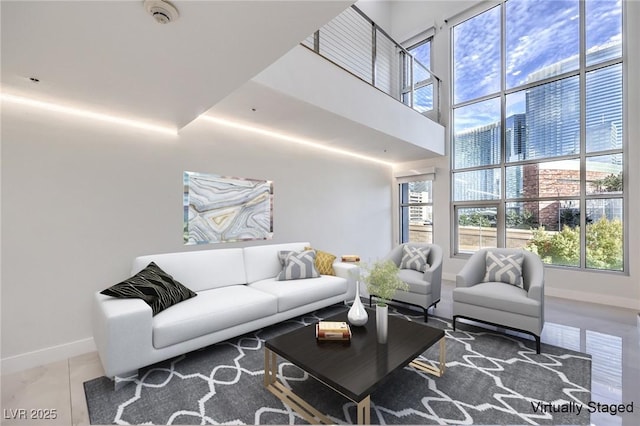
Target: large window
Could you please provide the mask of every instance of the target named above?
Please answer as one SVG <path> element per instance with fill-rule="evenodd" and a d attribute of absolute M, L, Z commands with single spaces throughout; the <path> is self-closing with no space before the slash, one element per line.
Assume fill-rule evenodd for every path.
<path fill-rule="evenodd" d="M 404 56 L 404 79 L 402 91 L 402 102 L 411 106 L 420 113 L 424 113 L 434 109 L 434 80 L 431 71 L 431 39 L 429 38 L 418 43 L 408 49 L 411 56 Z M 412 80 L 414 82 L 413 91 L 411 85 Z M 410 97 L 413 92 L 413 98 Z"/>
<path fill-rule="evenodd" d="M 566 0 L 562 1 L 509 0 L 454 26 L 452 33 L 453 54 L 452 157 L 452 213 L 455 225 L 454 253 L 469 253 L 485 247 L 522 247 L 538 253 L 545 263 L 560 266 L 617 271 L 624 271 L 624 157 L 622 22 L 623 2 L 613 0 Z"/>
<path fill-rule="evenodd" d="M 399 184 L 400 200 L 400 242 L 420 242 L 433 243 L 433 211 L 432 188 L 432 181 L 426 180 L 424 181 L 417 181 Z"/>

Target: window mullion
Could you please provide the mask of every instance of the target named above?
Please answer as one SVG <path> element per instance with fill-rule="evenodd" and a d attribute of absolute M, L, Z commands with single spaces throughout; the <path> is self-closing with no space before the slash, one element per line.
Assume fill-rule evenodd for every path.
<path fill-rule="evenodd" d="M 579 204 L 580 212 L 580 268 L 586 268 L 586 253 L 587 249 L 586 240 L 586 234 L 587 230 L 586 223 L 587 210 L 586 199 L 586 180 L 587 176 L 586 169 L 586 69 L 586 7 L 585 0 L 579 0 L 579 72 L 580 116 L 580 196 Z"/>
<path fill-rule="evenodd" d="M 500 159 L 501 187 L 501 199 L 499 204 L 496 224 L 497 228 L 497 247 L 506 247 L 506 214 L 505 210 L 506 186 L 506 151 L 506 97 L 505 93 L 506 89 L 506 7 L 504 2 L 501 7 L 501 65 L 501 96 L 500 94 L 501 109 L 500 148 L 501 152 Z"/>

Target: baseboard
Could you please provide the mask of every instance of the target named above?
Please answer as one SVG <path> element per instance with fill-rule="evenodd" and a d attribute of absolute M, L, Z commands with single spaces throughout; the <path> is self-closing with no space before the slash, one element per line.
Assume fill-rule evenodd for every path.
<path fill-rule="evenodd" d="M 456 274 L 452 273 L 443 273 L 442 275 L 442 279 L 449 281 L 451 281 L 455 282 L 456 280 Z"/>
<path fill-rule="evenodd" d="M 55 362 L 63 360 L 76 356 L 91 352 L 96 351 L 96 347 L 93 338 L 88 338 L 73 342 L 41 349 L 39 350 L 4 358 L 0 361 L 0 370 L 2 375 L 14 373 Z"/>
<path fill-rule="evenodd" d="M 637 300 L 597 293 L 590 293 L 578 291 L 556 288 L 548 286 L 545 286 L 545 296 L 550 296 L 584 302 L 605 305 L 640 311 L 640 302 Z"/>
<path fill-rule="evenodd" d="M 547 284 L 544 290 L 545 295 L 555 297 L 577 301 L 611 306 L 630 309 L 640 311 L 640 301 L 636 300 L 598 293 L 591 293 L 552 287 Z M 445 280 L 456 282 L 456 274 L 450 273 L 443 273 L 442 278 Z"/>

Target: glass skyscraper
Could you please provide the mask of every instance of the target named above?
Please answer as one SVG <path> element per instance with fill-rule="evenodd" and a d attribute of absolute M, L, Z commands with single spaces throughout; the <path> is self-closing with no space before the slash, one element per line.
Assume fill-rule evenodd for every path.
<path fill-rule="evenodd" d="M 576 154 L 580 152 L 580 90 L 578 76 L 528 88 L 525 93 L 525 112 L 513 114 L 506 118 L 504 133 L 505 140 L 506 163 L 535 159 L 543 159 Z M 622 144 L 622 113 L 619 107 L 622 103 L 622 67 L 618 64 L 587 73 L 585 124 L 586 153 L 620 148 Z M 501 122 L 491 124 L 457 133 L 455 137 L 455 160 L 457 169 L 474 166 L 500 164 Z M 476 173 L 477 179 L 455 179 L 454 194 L 485 193 L 500 194 L 500 180 L 495 178 L 492 173 Z M 577 69 L 577 57 L 573 57 L 537 71 L 529 76 L 528 81 L 539 81 L 549 76 Z M 613 43 L 588 52 L 589 62 L 612 56 L 610 51 L 619 50 L 619 43 Z M 522 193 L 523 178 L 517 173 L 507 174 L 507 193 L 516 194 Z M 612 161 L 619 161 L 620 156 L 611 156 Z M 467 198 L 457 196 L 458 200 Z"/>

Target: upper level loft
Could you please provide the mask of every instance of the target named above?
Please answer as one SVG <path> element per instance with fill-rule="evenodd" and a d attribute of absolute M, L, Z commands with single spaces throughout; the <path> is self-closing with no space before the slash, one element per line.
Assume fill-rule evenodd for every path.
<path fill-rule="evenodd" d="M 444 127 L 439 124 L 440 79 L 355 6 L 352 6 L 305 39 L 301 43 L 213 108 L 207 113 L 216 116 L 229 116 L 262 128 L 275 128 L 288 134 L 301 135 L 338 149 L 354 152 L 389 163 L 399 163 L 444 155 Z"/>
<path fill-rule="evenodd" d="M 440 123 L 440 100 L 441 80 L 413 54 L 397 42 L 354 4 L 334 19 L 305 39 L 301 44 L 318 54 L 387 94 L 435 121 Z"/>

